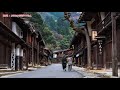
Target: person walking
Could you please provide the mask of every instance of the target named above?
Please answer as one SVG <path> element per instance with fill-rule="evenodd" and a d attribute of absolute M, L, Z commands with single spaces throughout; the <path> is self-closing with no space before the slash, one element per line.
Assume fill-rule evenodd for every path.
<path fill-rule="evenodd" d="M 68 57 L 67 59 L 68 63 L 68 71 L 71 71 L 72 69 L 72 64 L 73 58 L 72 57 Z"/>
<path fill-rule="evenodd" d="M 65 54 L 62 59 L 62 67 L 65 72 L 66 70 L 67 62 Z"/>

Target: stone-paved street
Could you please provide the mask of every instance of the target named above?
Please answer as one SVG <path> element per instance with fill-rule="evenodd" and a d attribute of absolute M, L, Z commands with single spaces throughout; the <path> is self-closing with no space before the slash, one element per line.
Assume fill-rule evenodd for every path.
<path fill-rule="evenodd" d="M 52 64 L 52 65 L 42 68 L 36 69 L 38 70 L 26 72 L 14 75 L 6 76 L 1 77 L 4 78 L 83 78 L 83 75 L 79 73 L 74 70 L 73 69 L 70 73 L 67 69 L 67 71 L 63 71 L 62 66 L 61 64 Z"/>

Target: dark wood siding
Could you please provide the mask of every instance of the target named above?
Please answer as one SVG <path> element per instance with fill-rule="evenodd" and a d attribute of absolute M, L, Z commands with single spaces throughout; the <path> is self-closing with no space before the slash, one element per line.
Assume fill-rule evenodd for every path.
<path fill-rule="evenodd" d="M 103 57 L 105 64 L 106 69 L 107 68 L 111 68 L 112 66 L 112 41 L 109 41 L 108 44 L 107 42 L 103 48 Z"/>
<path fill-rule="evenodd" d="M 94 45 L 92 48 L 92 63 L 93 67 L 96 67 L 97 53 L 97 45 Z"/>
<path fill-rule="evenodd" d="M 118 58 L 118 64 L 120 69 L 120 27 L 119 25 L 117 32 L 117 48 L 118 56 L 117 54 Z"/>
<path fill-rule="evenodd" d="M 6 64 L 4 63 L 6 58 L 5 53 L 5 45 L 1 43 L 0 44 L 0 51 L 1 49 L 0 54 L 0 64 Z"/>
<path fill-rule="evenodd" d="M 10 47 L 9 47 L 4 44 L 0 42 L 0 64 L 6 64 L 10 65 L 10 60 L 11 58 L 10 59 L 11 55 L 11 51 Z"/>

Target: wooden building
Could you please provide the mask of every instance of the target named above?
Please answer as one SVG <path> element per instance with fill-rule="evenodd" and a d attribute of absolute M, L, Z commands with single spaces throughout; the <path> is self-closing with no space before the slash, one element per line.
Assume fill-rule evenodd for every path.
<path fill-rule="evenodd" d="M 88 30 L 90 38 L 91 38 L 91 43 L 92 51 L 91 49 L 92 57 L 92 65 L 96 67 L 97 68 L 105 68 L 107 69 L 112 68 L 112 65 L 114 61 L 112 61 L 112 59 L 114 60 L 116 58 L 118 60 L 118 64 L 119 66 L 120 58 L 120 49 L 119 45 L 120 41 L 120 35 L 119 37 L 120 30 L 118 29 L 120 29 L 119 25 L 120 27 L 120 23 L 119 20 L 120 22 L 119 12 L 82 12 L 82 13 L 79 19 L 79 22 L 84 22 L 82 21 L 86 22 L 86 26 Z M 92 38 L 94 34 L 92 33 L 95 32 L 97 36 L 94 39 Z M 113 13 L 114 15 L 114 16 L 112 15 Z M 115 19 L 112 19 L 113 18 Z"/>
<path fill-rule="evenodd" d="M 43 55 L 41 61 L 41 65 L 45 65 L 46 66 L 51 64 L 53 59 L 53 54 L 52 50 L 48 49 L 49 48 L 44 48 L 43 51 Z"/>
<path fill-rule="evenodd" d="M 56 54 L 56 58 L 55 59 L 57 63 L 60 62 L 61 62 L 61 58 L 65 55 L 66 55 L 70 54 L 68 52 L 72 50 L 70 47 L 69 49 L 59 50 L 57 50 L 53 51 L 53 54 Z"/>
<path fill-rule="evenodd" d="M 73 53 L 74 62 L 73 60 L 74 64 L 75 65 L 83 67 L 86 67 L 87 63 L 87 51 L 86 44 L 86 40 L 84 35 L 76 32 L 73 38 L 72 39 L 71 43 L 70 44 L 70 49 L 71 47 L 74 51 L 74 55 Z"/>
<path fill-rule="evenodd" d="M 42 50 L 45 46 L 45 44 L 39 31 L 35 30 L 35 29 L 31 24 L 26 22 L 27 21 L 22 18 L 16 17 L 3 17 L 4 12 L 1 12 L 0 15 L 0 47 L 1 50 L 0 55 L 0 65 L 3 67 L 7 66 L 7 67 L 12 69 L 13 70 L 19 70 L 28 69 L 28 66 L 31 62 L 33 65 L 40 64 L 41 52 Z M 12 13 L 7 13 L 10 14 Z"/>

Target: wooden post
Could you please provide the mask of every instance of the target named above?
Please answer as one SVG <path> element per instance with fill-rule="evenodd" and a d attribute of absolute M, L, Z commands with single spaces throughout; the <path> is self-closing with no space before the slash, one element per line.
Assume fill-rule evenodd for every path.
<path fill-rule="evenodd" d="M 39 65 L 39 43 L 38 41 L 37 48 L 37 65 Z"/>
<path fill-rule="evenodd" d="M 32 67 L 34 64 L 34 47 L 33 49 L 34 45 L 34 37 L 32 37 Z"/>
<path fill-rule="evenodd" d="M 25 60 L 26 64 L 26 71 L 28 68 L 28 60 L 29 54 L 28 55 L 29 51 L 29 50 L 30 49 L 26 48 L 26 54 L 27 54 L 25 59 L 26 61 Z"/>
<path fill-rule="evenodd" d="M 26 70 L 28 69 L 28 59 L 29 55 L 28 57 L 29 50 L 26 46 L 26 57 L 25 58 Z M 27 29 L 27 33 L 26 42 L 29 43 L 29 34 Z"/>
<path fill-rule="evenodd" d="M 91 43 L 90 39 L 89 34 L 86 28 L 83 30 L 85 30 L 85 34 L 87 43 L 87 63 L 88 61 L 87 65 L 88 69 L 91 69 L 92 68 L 91 59 Z"/>
<path fill-rule="evenodd" d="M 116 23 L 115 14 L 117 13 L 111 12 L 112 28 L 112 75 L 114 76 L 118 76 L 118 64 L 117 51 L 117 41 L 116 28 Z"/>

